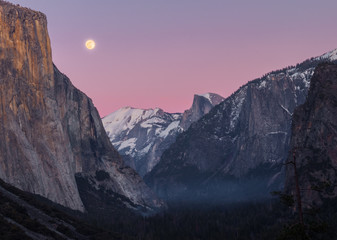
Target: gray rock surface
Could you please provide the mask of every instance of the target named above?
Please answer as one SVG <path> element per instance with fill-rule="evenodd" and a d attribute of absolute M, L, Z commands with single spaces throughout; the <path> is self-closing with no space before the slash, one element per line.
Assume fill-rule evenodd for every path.
<path fill-rule="evenodd" d="M 335 198 L 337 195 L 337 65 L 333 64 L 322 64 L 316 68 L 315 72 L 312 78 L 309 93 L 306 102 L 295 110 L 293 119 L 291 145 L 291 150 L 287 162 L 294 161 L 293 154 L 294 153 L 299 180 L 299 188 L 305 190 L 301 191 L 302 197 L 302 203 L 305 208 L 321 204 L 327 198 Z M 288 163 L 286 171 L 286 177 L 285 188 L 286 192 L 295 195 L 294 165 Z"/>
<path fill-rule="evenodd" d="M 213 93 L 208 93 L 199 95 L 198 94 L 194 95 L 193 103 L 192 104 L 191 108 L 187 110 L 182 114 L 182 118 L 180 123 L 180 127 L 185 131 L 189 128 L 191 124 L 197 121 L 206 114 L 215 106 L 221 103 L 224 99 L 223 97 L 217 94 Z"/>
<path fill-rule="evenodd" d="M 221 102 L 223 98 L 216 94 L 208 93 L 201 95 L 195 95 L 193 102 L 192 107 L 183 113 L 168 113 L 159 108 L 153 109 L 137 109 L 129 107 L 122 108 L 103 118 L 102 121 L 111 142 L 123 157 L 127 165 L 133 168 L 142 176 L 152 170 L 155 165 L 157 165 L 163 152 L 174 142 L 177 135 L 188 128 L 191 124 L 210 111 L 213 107 Z"/>
<path fill-rule="evenodd" d="M 95 176 L 97 171 L 103 171 L 109 174 L 109 178 L 103 181 L 91 182 L 97 188 L 103 188 L 126 197 L 133 203 L 148 208 L 161 207 L 161 203 L 133 170 L 124 167 L 123 162 L 118 153 L 111 144 L 106 134 L 98 113 L 91 100 L 83 93 L 74 87 L 66 76 L 59 72 L 52 62 L 50 42 L 47 30 L 47 21 L 44 14 L 4 2 L 0 1 L 0 131 L 0 178 L 22 190 L 41 195 L 53 201 L 76 210 L 85 211 L 74 175 L 88 178 Z"/>
<path fill-rule="evenodd" d="M 305 101 L 313 71 L 319 62 L 326 61 L 336 61 L 336 50 L 322 56 L 308 60 L 295 66 L 272 72 L 243 86 L 229 97 L 194 124 L 185 132 L 181 133 L 173 144 L 163 154 L 159 163 L 144 179 L 161 197 L 171 200 L 176 200 L 198 198 L 216 199 L 220 201 L 229 200 L 244 200 L 269 196 L 269 191 L 281 188 L 284 177 L 282 169 L 282 165 L 287 157 L 290 141 L 292 116 L 294 109 Z"/>

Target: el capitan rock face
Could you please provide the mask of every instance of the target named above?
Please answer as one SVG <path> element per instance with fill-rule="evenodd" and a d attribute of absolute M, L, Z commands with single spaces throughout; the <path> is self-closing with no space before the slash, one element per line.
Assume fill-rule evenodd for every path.
<path fill-rule="evenodd" d="M 304 207 L 308 207 L 308 204 L 321 204 L 323 199 L 337 196 L 337 100 L 337 65 L 325 63 L 317 67 L 311 81 L 310 88 L 306 102 L 297 108 L 294 113 L 292 129 L 291 150 L 288 158 L 288 162 L 293 161 L 293 151 L 295 154 L 300 188 L 305 190 L 301 191 Z M 285 190 L 289 193 L 295 195 L 294 173 L 293 164 L 287 164 Z"/>
<path fill-rule="evenodd" d="M 159 108 L 153 109 L 137 109 L 129 107 L 124 107 L 103 118 L 103 124 L 112 143 L 123 157 L 126 163 L 133 168 L 142 176 L 151 171 L 158 163 L 162 154 L 175 140 L 177 135 L 188 128 L 193 123 L 209 112 L 212 108 L 223 100 L 222 96 L 212 93 L 208 93 L 201 95 L 195 95 L 193 102 L 192 107 L 183 113 L 168 113 Z"/>
<path fill-rule="evenodd" d="M 0 124 L 0 178 L 13 185 L 23 190 L 38 194 L 70 208 L 82 211 L 86 209 L 81 198 L 88 188 L 102 189 L 109 195 L 117 194 L 122 196 L 136 206 L 141 206 L 149 209 L 159 207 L 163 204 L 157 199 L 132 169 L 123 166 L 123 162 L 118 153 L 112 146 L 106 134 L 98 113 L 91 100 L 83 93 L 74 87 L 66 76 L 59 72 L 52 62 L 50 42 L 47 30 L 47 21 L 45 15 L 41 13 L 0 1 Z M 89 184 L 81 184 L 80 192 L 77 184 L 79 179 L 84 180 Z M 104 178 L 97 177 L 97 173 L 104 173 Z"/>
<path fill-rule="evenodd" d="M 216 199 L 220 201 L 231 200 L 245 200 L 269 196 L 270 191 L 282 188 L 284 179 L 283 164 L 288 155 L 291 131 L 292 114 L 295 108 L 305 101 L 309 86 L 311 77 L 317 64 L 323 61 L 337 61 L 337 51 L 335 50 L 317 58 L 313 58 L 295 66 L 272 72 L 259 79 L 250 82 L 243 86 L 220 104 L 213 108 L 210 112 L 195 123 L 185 132 L 181 133 L 173 144 L 164 152 L 158 165 L 144 177 L 145 181 L 163 198 L 171 200 L 181 200 Z"/>

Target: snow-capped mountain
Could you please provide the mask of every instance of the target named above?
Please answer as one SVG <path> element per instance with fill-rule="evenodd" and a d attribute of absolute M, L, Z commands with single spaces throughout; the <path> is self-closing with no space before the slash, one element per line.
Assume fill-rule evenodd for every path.
<path fill-rule="evenodd" d="M 271 189 L 280 187 L 284 181 L 282 169 L 283 163 L 288 154 L 291 132 L 292 116 L 295 108 L 305 101 L 315 67 L 321 62 L 337 60 L 337 49 L 318 57 L 312 58 L 294 66 L 271 72 L 259 79 L 254 80 L 243 86 L 220 104 L 215 107 L 206 115 L 196 122 L 186 131 L 177 136 L 176 141 L 164 152 L 158 165 L 148 174 L 144 178 L 147 184 L 153 188 L 160 197 L 172 200 L 180 200 L 198 196 L 221 200 L 247 199 L 247 197 L 268 196 Z"/>
<path fill-rule="evenodd" d="M 188 128 L 191 124 L 210 111 L 212 107 L 220 103 L 223 99 L 221 96 L 211 93 L 200 95 L 195 95 L 192 107 L 183 113 L 168 113 L 159 108 L 153 109 L 137 109 L 129 107 L 125 107 L 118 110 L 107 116 L 102 119 L 104 127 L 112 143 L 123 157 L 126 164 L 134 168 L 142 176 L 149 172 L 159 161 L 162 153 L 174 142 L 177 135 Z"/>
<path fill-rule="evenodd" d="M 102 120 L 107 133 L 112 143 L 123 157 L 126 164 L 132 167 L 143 175 L 153 168 L 154 165 L 158 162 L 160 157 L 159 153 L 169 146 L 166 145 L 173 142 L 176 135 L 183 130 L 179 126 L 181 119 L 181 114 L 172 114 L 164 112 L 163 110 L 158 108 L 145 110 L 141 109 L 136 109 L 129 107 L 124 107 L 109 115 Z"/>

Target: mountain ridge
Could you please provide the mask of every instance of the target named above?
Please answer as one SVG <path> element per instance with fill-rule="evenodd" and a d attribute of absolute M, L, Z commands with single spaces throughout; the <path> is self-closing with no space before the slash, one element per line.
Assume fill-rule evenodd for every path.
<path fill-rule="evenodd" d="M 337 181 L 337 144 L 337 127 L 336 123 L 337 105 L 337 64 L 326 63 L 318 65 L 312 79 L 308 96 L 305 103 L 297 108 L 294 113 L 294 120 L 292 126 L 292 132 L 291 147 L 287 161 L 289 163 L 296 161 L 296 169 L 298 173 L 299 187 L 306 190 L 301 191 L 303 207 L 308 208 L 321 205 L 323 201 L 329 198 L 335 198 L 337 195 L 336 187 Z M 296 194 L 294 174 L 294 164 L 288 164 L 286 170 L 285 191 L 295 196 Z"/>
<path fill-rule="evenodd" d="M 124 107 L 103 118 L 103 123 L 110 140 L 123 157 L 127 165 L 132 167 L 142 176 L 151 170 L 158 162 L 162 152 L 175 140 L 176 135 L 185 130 L 195 121 L 206 113 L 215 105 L 221 102 L 224 99 L 219 95 L 212 93 L 208 93 L 203 95 L 194 95 L 194 99 L 191 108 L 182 113 L 168 113 L 159 108 L 149 109 L 140 109 L 129 107 Z"/>
<path fill-rule="evenodd" d="M 337 50 L 333 50 L 318 57 L 312 58 L 293 66 L 271 72 L 242 86 L 198 121 L 192 124 L 188 130 L 180 134 L 172 145 L 164 152 L 158 165 L 143 178 L 163 199 L 174 200 L 185 199 L 192 195 L 197 196 L 207 196 L 214 193 L 222 195 L 220 198 L 231 196 L 235 199 L 235 195 L 240 196 L 244 189 L 252 195 L 257 193 L 266 197 L 271 189 L 277 190 L 281 188 L 284 171 L 282 167 L 289 148 L 292 114 L 296 106 L 301 104 L 305 101 L 311 78 L 315 68 L 320 62 L 329 61 L 336 61 Z M 256 178 L 264 176 L 265 179 L 260 181 L 253 186 L 249 182 L 254 173 Z M 249 190 L 258 188 L 255 192 Z"/>

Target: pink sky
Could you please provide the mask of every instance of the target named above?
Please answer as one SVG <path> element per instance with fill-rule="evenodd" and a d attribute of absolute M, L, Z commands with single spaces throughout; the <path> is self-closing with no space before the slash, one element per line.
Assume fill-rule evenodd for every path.
<path fill-rule="evenodd" d="M 92 98 L 101 115 L 104 116 L 124 106 L 130 106 L 140 108 L 152 108 L 159 107 L 169 112 L 181 112 L 190 107 L 195 93 L 214 92 L 226 97 L 242 85 L 270 71 L 293 65 L 306 59 L 337 48 L 336 13 L 337 1 L 322 1 L 306 0 L 262 1 L 188 0 L 126 0 L 122 1 L 102 0 L 94 4 L 88 0 L 60 0 L 56 1 L 34 0 L 29 1 L 13 0 L 12 2 L 42 11 L 47 14 L 53 51 L 53 59 L 58 68 L 70 78 L 73 84 Z M 85 50 L 84 43 L 89 37 L 96 41 L 97 47 L 94 51 Z"/>

